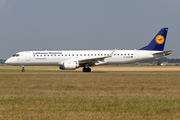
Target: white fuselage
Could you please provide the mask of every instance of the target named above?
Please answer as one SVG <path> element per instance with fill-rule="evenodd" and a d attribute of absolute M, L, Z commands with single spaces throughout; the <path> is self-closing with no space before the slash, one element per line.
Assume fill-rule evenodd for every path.
<path fill-rule="evenodd" d="M 64 61 L 78 61 L 80 66 L 82 66 L 87 63 L 91 66 L 102 65 L 124 64 L 132 63 L 146 60 L 159 57 L 163 56 L 161 55 L 152 55 L 161 51 L 140 50 L 116 50 L 111 57 L 106 58 L 101 61 L 102 60 L 95 60 L 98 58 L 105 57 L 111 54 L 112 50 L 75 50 L 73 51 L 25 51 L 17 53 L 16 54 L 16 55 L 11 57 L 8 59 L 7 59 L 6 63 L 12 65 L 23 65 L 28 66 L 51 65 L 55 65 L 59 66 L 63 64 L 61 63 Z"/>

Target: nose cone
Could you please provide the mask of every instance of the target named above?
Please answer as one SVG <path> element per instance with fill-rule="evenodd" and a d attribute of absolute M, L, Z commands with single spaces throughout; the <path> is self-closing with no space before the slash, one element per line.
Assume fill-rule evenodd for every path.
<path fill-rule="evenodd" d="M 10 59 L 7 59 L 5 62 L 5 64 L 10 64 Z"/>

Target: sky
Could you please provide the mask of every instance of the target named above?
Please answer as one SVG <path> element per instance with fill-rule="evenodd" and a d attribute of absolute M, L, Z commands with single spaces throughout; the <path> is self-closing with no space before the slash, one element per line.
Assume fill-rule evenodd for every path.
<path fill-rule="evenodd" d="M 168 27 L 169 29 L 164 50 L 175 50 L 169 57 L 180 57 L 179 50 L 180 52 L 180 42 L 179 38 L 180 30 L 180 0 L 0 0 L 0 59 L 5 59 L 20 51 L 47 50 L 111 50 L 115 49 L 124 50 L 129 50 L 138 49 L 148 45 L 161 28 Z"/>

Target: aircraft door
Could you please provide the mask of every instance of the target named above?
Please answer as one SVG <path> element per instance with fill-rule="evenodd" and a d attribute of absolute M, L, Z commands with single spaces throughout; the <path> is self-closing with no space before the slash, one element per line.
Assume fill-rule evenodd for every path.
<path fill-rule="evenodd" d="M 25 56 L 27 62 L 28 61 L 30 60 L 30 52 L 25 52 Z"/>
<path fill-rule="evenodd" d="M 135 56 L 136 60 L 139 60 L 139 51 L 137 50 L 135 50 Z"/>

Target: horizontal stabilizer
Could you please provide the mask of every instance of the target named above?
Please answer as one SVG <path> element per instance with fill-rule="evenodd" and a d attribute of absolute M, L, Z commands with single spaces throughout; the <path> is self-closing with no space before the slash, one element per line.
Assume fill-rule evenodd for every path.
<path fill-rule="evenodd" d="M 161 55 L 165 56 L 171 54 L 171 52 L 175 51 L 174 50 L 170 50 L 168 51 L 164 51 L 156 53 L 153 53 L 153 55 Z"/>

